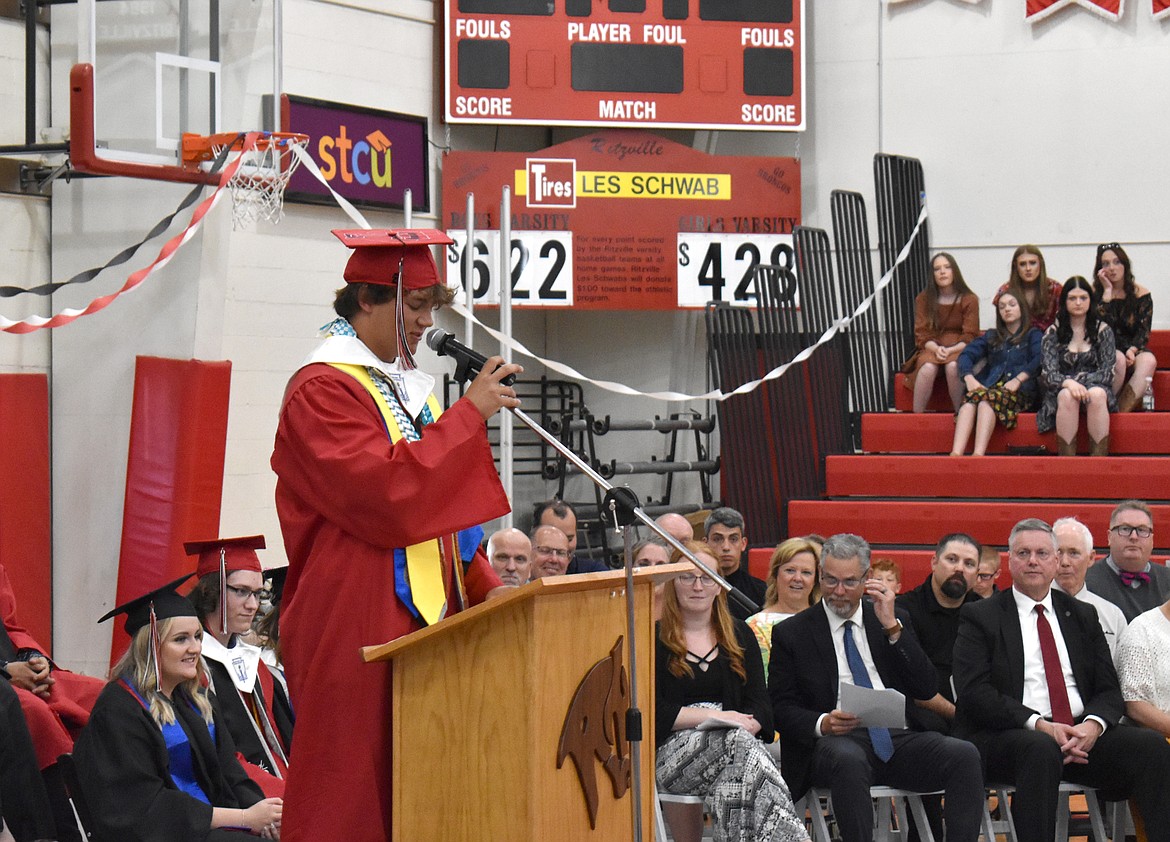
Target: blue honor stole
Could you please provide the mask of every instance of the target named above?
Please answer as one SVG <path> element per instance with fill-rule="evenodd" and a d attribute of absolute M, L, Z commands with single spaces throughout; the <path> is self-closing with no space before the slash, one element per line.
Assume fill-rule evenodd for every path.
<path fill-rule="evenodd" d="M 211 802 L 198 781 L 195 774 L 192 749 L 190 739 L 182 726 L 177 715 L 174 722 L 159 726 L 164 738 L 169 759 L 169 775 L 178 789 L 210 806 Z M 135 687 L 123 677 L 118 682 L 135 697 L 149 716 L 150 705 Z M 216 736 L 214 722 L 207 725 L 213 744 Z M 198 711 L 192 703 L 187 700 L 192 709 Z"/>

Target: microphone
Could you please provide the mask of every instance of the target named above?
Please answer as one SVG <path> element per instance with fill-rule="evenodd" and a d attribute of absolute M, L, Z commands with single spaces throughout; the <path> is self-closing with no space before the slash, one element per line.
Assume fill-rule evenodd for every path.
<path fill-rule="evenodd" d="M 439 355 L 450 356 L 456 360 L 455 379 L 462 384 L 476 377 L 488 362 L 487 358 L 458 341 L 453 334 L 440 328 L 432 327 L 427 333 L 425 339 L 427 346 Z M 515 383 L 515 374 L 510 374 L 500 381 L 502 385 L 511 386 Z"/>

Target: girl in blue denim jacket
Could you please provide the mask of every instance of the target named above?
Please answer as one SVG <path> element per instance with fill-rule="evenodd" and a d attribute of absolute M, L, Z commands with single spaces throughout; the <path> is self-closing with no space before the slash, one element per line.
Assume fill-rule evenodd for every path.
<path fill-rule="evenodd" d="M 975 433 L 973 455 L 985 456 L 997 419 L 1009 430 L 1016 427 L 1018 413 L 1033 408 L 1037 393 L 1036 382 L 1041 362 L 1041 332 L 1031 326 L 1026 304 L 1007 292 L 1001 292 L 996 299 L 996 327 L 976 339 L 964 349 L 958 360 L 959 373 L 968 391 L 957 416 L 951 456 L 963 456 L 973 429 Z M 983 365 L 977 376 L 974 372 L 981 361 Z"/>

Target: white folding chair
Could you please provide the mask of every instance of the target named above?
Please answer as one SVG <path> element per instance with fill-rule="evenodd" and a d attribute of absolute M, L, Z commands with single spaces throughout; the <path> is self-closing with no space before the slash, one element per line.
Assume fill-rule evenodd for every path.
<path fill-rule="evenodd" d="M 655 786 L 654 791 L 657 842 L 667 842 L 672 839 L 676 842 L 700 842 L 703 836 L 705 799 L 701 796 L 685 794 L 660 793 Z"/>
<path fill-rule="evenodd" d="M 1094 788 L 1069 782 L 1061 782 L 1059 790 L 1061 796 L 1056 817 L 1056 839 L 1067 839 L 1070 819 L 1070 810 L 1069 799 L 1074 795 L 1081 794 L 1085 796 L 1087 811 L 1090 819 L 1091 839 L 1095 842 L 1110 842 L 1100 804 Z M 993 824 L 986 802 L 984 808 L 982 836 L 986 842 L 994 842 L 997 831 L 1005 833 L 1010 842 L 1018 842 L 1011 815 L 1010 796 L 1015 791 L 1015 787 L 1006 785 L 993 785 L 989 787 L 996 792 L 1001 816 L 1000 822 Z M 1118 836 L 1114 835 L 1115 840 L 1124 840 L 1124 835 Z"/>
<path fill-rule="evenodd" d="M 912 815 L 919 832 L 921 842 L 935 842 L 921 799 L 921 795 L 942 795 L 942 791 L 922 793 L 882 786 L 875 786 L 870 789 L 871 798 L 878 802 L 875 811 L 875 842 L 890 842 L 895 839 L 905 840 Z M 825 811 L 832 812 L 831 799 L 828 790 L 812 788 L 801 802 L 807 805 L 811 818 L 813 842 L 831 842 Z M 895 816 L 897 820 L 896 828 L 893 820 Z"/>

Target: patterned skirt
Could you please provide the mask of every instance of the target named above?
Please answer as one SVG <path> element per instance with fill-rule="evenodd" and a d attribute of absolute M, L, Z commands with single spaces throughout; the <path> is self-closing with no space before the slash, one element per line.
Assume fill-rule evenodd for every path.
<path fill-rule="evenodd" d="M 1009 378 L 1001 378 L 994 386 L 969 392 L 965 396 L 964 403 L 975 404 L 982 402 L 988 403 L 994 411 L 997 418 L 1006 429 L 1015 429 L 1019 413 L 1029 409 L 1030 400 L 1022 399 L 1018 391 L 1013 392 L 1002 387 Z"/>
<path fill-rule="evenodd" d="M 707 798 L 712 813 L 714 840 L 721 842 L 805 842 L 809 837 L 802 819 L 796 816 L 790 794 L 773 759 L 763 744 L 740 727 L 705 730 L 689 729 L 675 732 L 657 751 L 656 778 L 659 790 L 668 793 L 701 795 Z"/>

